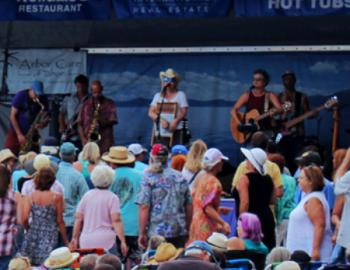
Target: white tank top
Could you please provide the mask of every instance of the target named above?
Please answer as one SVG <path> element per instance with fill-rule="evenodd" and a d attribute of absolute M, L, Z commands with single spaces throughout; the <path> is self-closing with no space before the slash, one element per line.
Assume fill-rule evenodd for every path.
<path fill-rule="evenodd" d="M 323 192 L 311 192 L 303 197 L 303 198 L 294 210 L 290 214 L 288 229 L 286 246 L 289 251 L 293 252 L 296 250 L 303 250 L 311 256 L 312 254 L 313 239 L 314 233 L 314 227 L 305 210 L 304 206 L 307 201 L 312 198 L 318 198 L 322 203 L 326 220 L 325 234 L 321 245 L 320 252 L 320 261 L 325 262 L 329 262 L 332 250 L 331 237 L 330 217 L 330 213 L 329 206 L 327 202 Z"/>

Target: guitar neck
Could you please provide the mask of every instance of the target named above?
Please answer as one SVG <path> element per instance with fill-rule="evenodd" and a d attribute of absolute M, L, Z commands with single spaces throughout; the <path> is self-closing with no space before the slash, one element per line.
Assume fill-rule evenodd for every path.
<path fill-rule="evenodd" d="M 286 123 L 285 127 L 288 128 L 289 128 L 299 123 L 307 118 L 311 117 L 314 114 L 319 112 L 325 108 L 325 105 L 322 105 L 306 113 L 291 120 Z"/>

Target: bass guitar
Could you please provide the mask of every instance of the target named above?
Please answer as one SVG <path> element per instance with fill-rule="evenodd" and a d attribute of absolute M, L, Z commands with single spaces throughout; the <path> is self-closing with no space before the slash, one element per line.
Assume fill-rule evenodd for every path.
<path fill-rule="evenodd" d="M 245 142 L 245 140 L 251 136 L 254 132 L 260 129 L 259 125 L 259 121 L 260 121 L 268 117 L 283 113 L 291 109 L 292 105 L 291 102 L 284 102 L 279 110 L 274 108 L 262 114 L 259 113 L 258 110 L 254 109 L 246 113 L 238 113 L 239 121 L 233 118 L 231 120 L 231 132 L 233 137 L 236 142 L 241 144 Z"/>

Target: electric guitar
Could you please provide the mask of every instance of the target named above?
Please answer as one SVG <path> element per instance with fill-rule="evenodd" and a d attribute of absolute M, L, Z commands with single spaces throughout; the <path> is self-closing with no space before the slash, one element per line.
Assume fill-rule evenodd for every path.
<path fill-rule="evenodd" d="M 266 112 L 262 114 L 260 114 L 257 109 L 253 109 L 246 113 L 238 112 L 239 122 L 233 118 L 231 120 L 231 132 L 233 137 L 235 141 L 241 144 L 245 142 L 246 139 L 256 131 L 260 129 L 259 125 L 259 121 L 260 121 L 268 117 L 283 113 L 291 109 L 292 105 L 291 102 L 286 102 L 282 104 L 280 109 L 273 108 Z"/>

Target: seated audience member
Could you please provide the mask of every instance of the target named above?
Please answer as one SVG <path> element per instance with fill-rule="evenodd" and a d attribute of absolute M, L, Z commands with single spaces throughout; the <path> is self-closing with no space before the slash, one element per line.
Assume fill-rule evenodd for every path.
<path fill-rule="evenodd" d="M 12 153 L 10 149 L 4 148 L 6 149 L 0 150 L 0 163 L 6 166 L 9 170 L 12 173 L 15 167 L 17 161 L 17 157 Z"/>
<path fill-rule="evenodd" d="M 318 152 L 312 151 L 306 151 L 300 156 L 296 158 L 296 162 L 298 163 L 298 169 L 296 173 L 294 174 L 294 178 L 299 179 L 300 171 L 301 173 L 302 168 L 306 167 L 310 165 L 314 165 L 318 166 L 321 170 L 323 169 L 321 156 L 320 156 Z M 331 211 L 333 208 L 335 200 L 334 186 L 333 183 L 324 177 L 324 186 L 322 191 L 324 192 L 327 201 Z M 295 196 L 295 201 L 297 205 L 301 200 L 305 194 L 305 193 L 302 192 L 300 185 L 297 185 Z"/>
<path fill-rule="evenodd" d="M 332 246 L 331 241 L 330 212 L 328 203 L 323 192 L 322 191 L 324 187 L 324 179 L 321 170 L 318 166 L 313 165 L 302 168 L 299 180 L 299 184 L 301 191 L 305 193 L 305 195 L 290 215 L 290 219 L 288 227 L 286 247 L 292 252 L 296 250 L 302 250 L 308 253 L 312 260 L 320 260 L 323 262 L 328 262 L 330 258 Z"/>
<path fill-rule="evenodd" d="M 160 264 L 165 262 L 170 261 L 177 259 L 179 255 L 183 252 L 183 248 L 181 248 L 177 249 L 174 245 L 170 243 L 164 242 L 159 245 L 154 256 L 150 258 L 147 262 L 147 264 Z"/>
<path fill-rule="evenodd" d="M 119 198 L 112 192 L 108 190 L 114 178 L 114 170 L 106 165 L 97 165 L 91 173 L 91 179 L 96 189 L 91 190 L 84 194 L 79 203 L 76 211 L 72 242 L 70 244 L 71 249 L 76 249 L 79 243 L 80 248 L 103 248 L 114 254 L 116 253 L 116 242 L 115 240 L 117 235 L 121 242 L 120 248 L 125 256 L 128 251 L 125 240 L 123 225 L 121 219 Z"/>
<path fill-rule="evenodd" d="M 69 269 L 72 264 L 79 258 L 79 253 L 74 252 L 73 254 L 67 247 L 61 247 L 52 251 L 47 259 L 45 260 L 44 265 L 47 269 L 67 268 Z"/>
<path fill-rule="evenodd" d="M 98 145 L 94 142 L 88 142 L 83 148 L 82 153 L 81 160 L 76 162 L 73 164 L 74 168 L 81 172 L 83 175 L 89 188 L 89 189 L 93 189 L 94 187 L 90 177 L 91 172 L 100 161 L 100 150 Z"/>
<path fill-rule="evenodd" d="M 248 213 L 242 213 L 239 217 L 237 224 L 237 229 L 238 237 L 234 237 L 230 239 L 227 243 L 227 250 L 247 250 L 256 252 L 266 254 L 268 253 L 268 249 L 262 241 L 262 233 L 260 221 L 258 217 L 254 214 Z"/>
<path fill-rule="evenodd" d="M 45 167 L 40 169 L 34 179 L 35 191 L 24 197 L 22 219 L 24 228 L 27 230 L 23 242 L 20 253 L 25 256 L 29 257 L 33 265 L 38 265 L 42 264 L 52 251 L 57 247 L 58 241 L 58 235 L 59 231 L 65 245 L 68 245 L 68 243 L 65 226 L 63 219 L 63 212 L 64 206 L 63 195 L 50 190 L 55 180 L 55 175 L 53 171 L 50 167 Z M 28 222 L 31 217 L 31 223 Z"/>
<path fill-rule="evenodd" d="M 104 255 L 103 255 L 97 259 L 96 266 L 103 265 L 110 265 L 115 270 L 120 270 L 122 269 L 122 265 L 120 260 L 116 255 L 110 254 L 106 254 Z"/>
<path fill-rule="evenodd" d="M 192 189 L 192 185 L 195 178 L 202 168 L 202 161 L 204 154 L 207 150 L 207 145 L 201 140 L 197 140 L 192 143 L 186 158 L 186 162 L 182 171 L 182 176 L 186 179 L 190 186 L 191 191 Z"/>
<path fill-rule="evenodd" d="M 213 250 L 209 244 L 203 241 L 194 241 L 185 249 L 184 256 L 176 260 L 168 262 L 162 263 L 158 268 L 158 270 L 191 270 L 195 269 L 208 270 L 220 270 L 221 268 L 216 264 L 210 261 L 214 259 Z"/>
<path fill-rule="evenodd" d="M 181 172 L 183 168 L 186 161 L 186 156 L 188 152 L 187 148 L 183 145 L 174 145 L 171 149 L 171 168 Z"/>
<path fill-rule="evenodd" d="M 297 263 L 293 261 L 285 261 L 275 267 L 275 270 L 301 270 L 301 269 L 298 263 Z"/>
<path fill-rule="evenodd" d="M 163 236 L 157 235 L 153 235 L 155 236 L 150 237 L 147 248 L 145 252 L 142 256 L 142 259 L 141 264 L 143 264 L 151 257 L 155 255 L 157 249 L 160 244 L 166 242 L 165 238 Z"/>
<path fill-rule="evenodd" d="M 300 264 L 307 264 L 311 261 L 311 257 L 308 254 L 308 253 L 302 250 L 296 250 L 291 254 L 290 259 L 290 261 L 292 261 L 296 262 Z"/>
<path fill-rule="evenodd" d="M 228 238 L 224 234 L 216 232 L 213 232 L 209 238 L 205 241 L 213 248 L 214 251 L 219 252 L 226 252 L 227 250 L 227 246 Z"/>
<path fill-rule="evenodd" d="M 97 265 L 94 269 L 95 270 L 116 270 L 113 268 L 114 267 L 108 264 L 101 264 Z"/>
<path fill-rule="evenodd" d="M 94 254 L 89 254 L 87 255 L 86 255 L 81 258 L 79 266 L 80 266 L 80 270 L 94 270 L 95 266 L 96 266 L 96 262 L 98 258 L 98 255 Z"/>
<path fill-rule="evenodd" d="M 32 269 L 31 265 L 30 260 L 28 257 L 24 257 L 18 256 L 19 257 L 14 257 L 10 262 L 8 266 L 8 270 L 30 270 Z"/>
<path fill-rule="evenodd" d="M 295 178 L 288 175 L 283 172 L 283 169 L 285 165 L 285 158 L 280 154 L 269 154 L 269 160 L 277 164 L 281 172 L 283 183 L 283 193 L 282 197 L 277 198 L 275 204 L 276 229 L 276 246 L 285 246 L 286 242 L 287 231 L 290 212 L 295 208 L 296 204 L 294 200 L 296 189 L 296 182 Z"/>
<path fill-rule="evenodd" d="M 290 260 L 291 256 L 291 254 L 289 250 L 287 248 L 283 247 L 276 247 L 271 250 L 271 252 L 267 255 L 266 260 L 266 265 L 274 264 L 277 263 L 281 263 L 281 262 Z"/>
<path fill-rule="evenodd" d="M 19 163 L 16 169 L 13 171 L 12 176 L 12 185 L 13 191 L 17 192 L 19 191 L 18 186 L 18 182 L 20 178 L 28 176 L 28 172 L 25 170 L 25 166 L 26 162 L 34 160 L 34 159 L 37 154 L 34 152 L 29 152 L 27 153 L 19 156 L 18 161 Z"/>
<path fill-rule="evenodd" d="M 147 153 L 148 152 L 146 148 L 143 148 L 143 146 L 139 144 L 135 143 L 134 144 L 130 144 L 128 147 L 128 151 L 135 156 L 135 164 L 134 169 L 135 169 L 143 173 L 148 166 L 145 162 L 144 164 L 146 152 Z"/>

